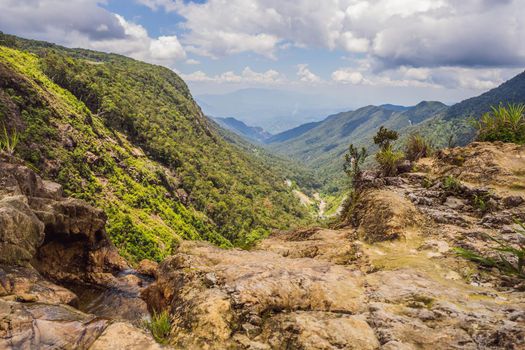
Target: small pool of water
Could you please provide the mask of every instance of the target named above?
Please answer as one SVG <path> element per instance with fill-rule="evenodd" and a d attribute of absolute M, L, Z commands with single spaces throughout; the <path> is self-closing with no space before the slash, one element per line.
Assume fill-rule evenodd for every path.
<path fill-rule="evenodd" d="M 125 320 L 137 324 L 150 317 L 146 304 L 140 296 L 140 292 L 151 283 L 153 282 L 153 278 L 139 274 L 133 270 L 125 270 L 116 275 L 110 286 L 86 285 L 70 285 L 66 286 L 78 296 L 78 303 L 75 307 L 84 312 L 96 315 L 103 318 Z"/>

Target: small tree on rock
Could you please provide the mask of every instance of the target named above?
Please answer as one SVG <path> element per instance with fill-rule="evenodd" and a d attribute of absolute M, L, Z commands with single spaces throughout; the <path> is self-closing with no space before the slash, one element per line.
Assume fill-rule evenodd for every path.
<path fill-rule="evenodd" d="M 358 189 L 361 185 L 362 175 L 362 166 L 365 160 L 368 155 L 366 150 L 363 146 L 360 150 L 352 144 L 349 145 L 348 153 L 345 154 L 344 170 L 350 179 L 352 186 L 354 190 Z"/>

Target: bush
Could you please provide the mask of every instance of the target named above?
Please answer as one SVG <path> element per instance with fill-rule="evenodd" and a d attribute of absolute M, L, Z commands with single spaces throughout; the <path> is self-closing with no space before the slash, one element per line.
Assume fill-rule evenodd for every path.
<path fill-rule="evenodd" d="M 145 323 L 145 327 L 149 330 L 156 341 L 161 344 L 166 344 L 169 340 L 169 336 L 171 329 L 171 319 L 169 314 L 167 310 L 166 310 L 159 313 L 154 312 L 151 320 Z"/>
<path fill-rule="evenodd" d="M 376 159 L 379 165 L 381 171 L 383 175 L 388 177 L 392 176 L 396 176 L 398 172 L 398 167 L 401 161 L 403 160 L 404 156 L 403 152 L 399 151 L 394 151 L 390 145 L 388 147 L 379 151 L 376 155 Z"/>
<path fill-rule="evenodd" d="M 405 154 L 407 159 L 411 161 L 416 161 L 422 158 L 430 156 L 432 152 L 432 146 L 429 141 L 419 134 L 416 133 L 409 136 L 405 146 Z"/>
<path fill-rule="evenodd" d="M 462 184 L 461 183 L 458 179 L 451 175 L 447 175 L 442 181 L 442 184 L 444 189 L 453 193 L 454 193 L 458 192 L 461 188 Z"/>
<path fill-rule="evenodd" d="M 485 114 L 478 120 L 473 121 L 474 126 L 478 132 L 477 140 L 482 141 L 487 141 L 491 142 L 495 141 L 510 142 L 521 144 L 525 144 L 525 105 L 521 104 L 510 104 L 505 107 L 501 104 L 497 107 L 492 107 L 490 112 Z"/>

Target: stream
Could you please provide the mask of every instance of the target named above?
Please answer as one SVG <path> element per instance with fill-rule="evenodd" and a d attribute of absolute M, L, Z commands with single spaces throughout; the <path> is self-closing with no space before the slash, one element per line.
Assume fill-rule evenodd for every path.
<path fill-rule="evenodd" d="M 124 320 L 137 324 L 150 317 L 146 304 L 140 296 L 140 292 L 151 283 L 154 281 L 153 278 L 139 274 L 134 270 L 129 269 L 119 272 L 109 286 L 87 285 L 68 285 L 67 287 L 78 296 L 78 303 L 76 306 L 79 310 L 102 318 Z"/>

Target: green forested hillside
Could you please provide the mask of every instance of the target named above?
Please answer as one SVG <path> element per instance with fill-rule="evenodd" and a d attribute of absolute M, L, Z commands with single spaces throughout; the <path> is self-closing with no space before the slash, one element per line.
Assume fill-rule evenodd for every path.
<path fill-rule="evenodd" d="M 324 191 L 328 193 L 335 193 L 344 189 L 343 156 L 350 143 L 360 146 L 370 147 L 373 136 L 381 125 L 394 130 L 401 130 L 420 123 L 446 110 L 447 106 L 439 102 L 422 102 L 416 106 L 404 111 L 399 111 L 392 108 L 372 106 L 363 107 L 355 111 L 340 113 L 329 117 L 305 132 L 299 133 L 297 137 L 288 138 L 283 142 L 270 143 L 269 148 L 279 153 L 290 157 L 319 170 L 319 175 L 325 185 Z"/>
<path fill-rule="evenodd" d="M 67 194 L 87 200 L 104 209 L 108 216 L 108 231 L 122 253 L 133 261 L 146 257 L 159 260 L 168 254 L 181 238 L 209 240 L 222 246 L 245 245 L 265 234 L 272 228 L 284 228 L 308 221 L 310 216 L 285 184 L 286 175 L 278 173 L 278 167 L 268 165 L 271 157 L 257 157 L 226 141 L 201 113 L 184 82 L 169 69 L 140 62 L 122 56 L 83 50 L 71 50 L 45 43 L 24 40 L 5 35 L 0 38 L 0 57 L 0 124 L 4 124 L 11 133 L 20 133 L 21 141 L 15 152 L 46 177 L 57 180 L 63 185 Z"/>
<path fill-rule="evenodd" d="M 463 146 L 472 141 L 475 137 L 475 132 L 469 120 L 479 118 L 485 113 L 490 111 L 491 107 L 501 104 L 505 105 L 514 103 L 518 104 L 525 103 L 525 71 L 497 87 L 478 96 L 463 101 L 452 106 L 444 113 L 439 113 L 432 118 L 416 126 L 407 129 L 405 134 L 412 132 L 417 132 L 427 136 L 436 147 L 445 147 L 450 144 Z"/>

